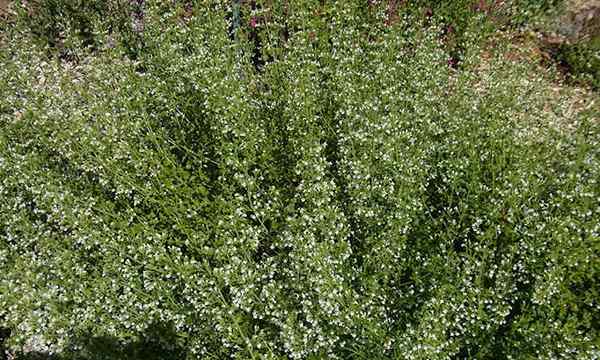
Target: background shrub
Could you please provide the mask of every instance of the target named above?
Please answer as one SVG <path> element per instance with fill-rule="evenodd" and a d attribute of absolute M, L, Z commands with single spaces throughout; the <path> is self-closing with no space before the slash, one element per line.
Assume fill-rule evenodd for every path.
<path fill-rule="evenodd" d="M 590 84 L 594 89 L 600 89 L 600 55 L 600 37 L 594 37 L 594 38 L 573 44 L 562 44 L 555 50 L 557 59 L 560 63 L 568 69 L 570 75 L 577 80 L 581 80 Z"/>
<path fill-rule="evenodd" d="M 136 47 L 134 25 L 136 12 L 138 7 L 136 2 L 125 0 L 111 0 L 107 1 L 93 0 L 70 0 L 66 1 L 58 0 L 36 0 L 32 1 L 16 1 L 12 7 L 17 15 L 18 25 L 25 31 L 29 32 L 40 46 L 47 47 L 56 52 L 63 58 L 77 56 L 82 50 L 93 51 L 117 41 L 129 49 Z"/>

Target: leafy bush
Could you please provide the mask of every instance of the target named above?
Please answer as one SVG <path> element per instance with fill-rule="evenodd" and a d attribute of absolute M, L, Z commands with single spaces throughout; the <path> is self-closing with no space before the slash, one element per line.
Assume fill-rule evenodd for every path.
<path fill-rule="evenodd" d="M 121 40 L 122 44 L 130 48 L 136 46 L 134 30 L 131 25 L 131 17 L 136 9 L 129 0 L 36 0 L 34 1 L 19 1 L 14 7 L 18 16 L 19 26 L 32 34 L 39 44 L 58 51 L 62 57 L 74 56 L 83 49 L 94 50 L 107 45 L 112 41 Z M 120 38 L 110 40 L 112 36 Z"/>
<path fill-rule="evenodd" d="M 590 84 L 595 89 L 600 89 L 600 38 L 596 37 L 591 39 L 578 42 L 574 44 L 562 44 L 556 51 L 556 56 L 557 60 L 567 67 L 570 75 L 574 78 Z"/>
<path fill-rule="evenodd" d="M 134 61 L 121 46 L 94 54 L 79 50 L 76 60 L 53 57 L 18 25 L 5 35 L 0 53 L 0 325 L 12 333 L 6 344 L 15 352 L 54 352 L 61 358 L 354 358 L 440 359 L 463 358 L 593 358 L 598 356 L 598 325 L 600 130 L 597 111 L 573 112 L 565 101 L 552 98 L 543 77 L 531 78 L 535 67 L 506 60 L 502 47 L 484 62 L 475 34 L 466 32 L 462 71 L 448 67 L 449 50 L 442 40 L 444 25 L 408 14 L 387 25 L 387 4 L 306 1 L 279 5 L 265 1 L 242 11 L 241 28 L 232 30 L 232 10 L 227 1 L 198 5 L 147 0 L 142 50 Z"/>
<path fill-rule="evenodd" d="M 510 23 L 514 25 L 524 25 L 530 22 L 534 22 L 542 17 L 549 15 L 555 15 L 557 10 L 559 10 L 568 2 L 564 0 L 509 0 L 506 7 L 509 15 Z M 496 1 L 496 3 L 501 3 L 500 1 Z"/>

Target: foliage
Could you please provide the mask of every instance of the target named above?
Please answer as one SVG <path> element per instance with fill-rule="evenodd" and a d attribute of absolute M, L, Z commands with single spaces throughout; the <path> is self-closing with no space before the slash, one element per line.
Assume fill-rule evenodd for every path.
<path fill-rule="evenodd" d="M 134 33 L 130 27 L 130 14 L 135 8 L 126 0 L 36 0 L 34 1 L 19 1 L 13 6 L 18 15 L 17 19 L 20 27 L 25 29 L 32 34 L 40 46 L 46 46 L 54 50 L 58 50 L 62 57 L 76 56 L 82 50 L 93 50 L 106 45 L 111 37 L 119 36 L 122 44 L 130 47 L 134 46 Z"/>
<path fill-rule="evenodd" d="M 573 44 L 562 44 L 556 51 L 557 60 L 567 67 L 570 74 L 576 79 L 588 83 L 595 89 L 600 89 L 600 37 L 594 37 L 594 38 L 577 42 Z"/>
<path fill-rule="evenodd" d="M 600 132 L 597 110 L 574 113 L 565 100 L 552 98 L 545 80 L 534 66 L 505 59 L 503 45 L 484 60 L 476 32 L 466 29 L 461 71 L 447 65 L 452 53 L 444 41 L 446 22 L 407 13 L 390 24 L 387 4 L 343 1 L 264 2 L 242 9 L 242 28 L 233 29 L 230 2 L 146 2 L 141 48 L 133 58 L 126 45 L 100 49 L 94 53 L 74 47 L 75 57 L 64 58 L 42 46 L 22 22 L 6 33 L 0 52 L 0 325 L 12 331 L 7 343 L 14 351 L 52 352 L 65 359 L 130 357 L 310 359 L 322 358 L 393 359 L 590 358 L 598 357 L 598 319 Z"/>

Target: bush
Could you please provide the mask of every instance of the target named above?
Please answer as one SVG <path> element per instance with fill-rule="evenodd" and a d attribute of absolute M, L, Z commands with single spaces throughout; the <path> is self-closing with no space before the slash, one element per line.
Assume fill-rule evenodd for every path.
<path fill-rule="evenodd" d="M 34 1 L 19 1 L 15 6 L 19 27 L 29 32 L 40 46 L 56 50 L 63 57 L 73 57 L 83 49 L 94 50 L 120 39 L 122 44 L 130 48 L 135 46 L 135 34 L 131 25 L 135 7 L 127 0 L 67 0 L 36 0 Z"/>
<path fill-rule="evenodd" d="M 587 83 L 596 90 L 600 89 L 600 38 L 596 37 L 589 40 L 580 41 L 573 44 L 562 44 L 556 51 L 556 58 L 562 65 L 566 67 L 570 75 L 575 79 Z"/>
<path fill-rule="evenodd" d="M 120 46 L 95 53 L 77 50 L 77 61 L 52 56 L 18 25 L 7 34 L 0 52 L 0 326 L 11 330 L 7 345 L 15 352 L 55 353 L 58 358 L 356 358 L 439 359 L 462 358 L 592 358 L 598 355 L 598 320 L 600 132 L 597 111 L 573 113 L 564 100 L 551 99 L 544 78 L 531 78 L 534 67 L 505 60 L 501 47 L 484 65 L 475 35 L 466 31 L 462 71 L 448 67 L 449 50 L 442 41 L 444 25 L 409 14 L 386 26 L 386 4 L 364 5 L 352 2 L 291 2 L 284 6 L 242 8 L 241 28 L 233 29 L 229 1 L 198 5 L 147 1 L 142 50 L 133 61 Z"/>

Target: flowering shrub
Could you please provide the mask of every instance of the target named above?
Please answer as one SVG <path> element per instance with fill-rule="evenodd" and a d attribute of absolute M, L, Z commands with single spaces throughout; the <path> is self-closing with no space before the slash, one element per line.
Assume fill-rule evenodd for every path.
<path fill-rule="evenodd" d="M 492 358 L 588 359 L 598 357 L 600 220 L 600 129 L 593 101 L 574 112 L 566 97 L 552 97 L 547 78 L 536 66 L 508 59 L 503 44 L 484 59 L 477 35 L 466 32 L 461 70 L 448 66 L 450 52 L 444 40 L 444 25 L 404 12 L 391 24 L 387 4 L 342 1 L 264 2 L 241 8 L 240 28 L 234 27 L 230 1 L 212 1 L 199 5 L 146 1 L 140 51 L 134 59 L 122 43 L 92 53 L 84 49 L 68 60 L 51 54 L 20 26 L 10 27 L 0 41 L 0 326 L 11 331 L 5 345 L 14 352 L 54 353 L 61 358 L 255 358 L 278 359 L 356 358 L 435 359 Z"/>

